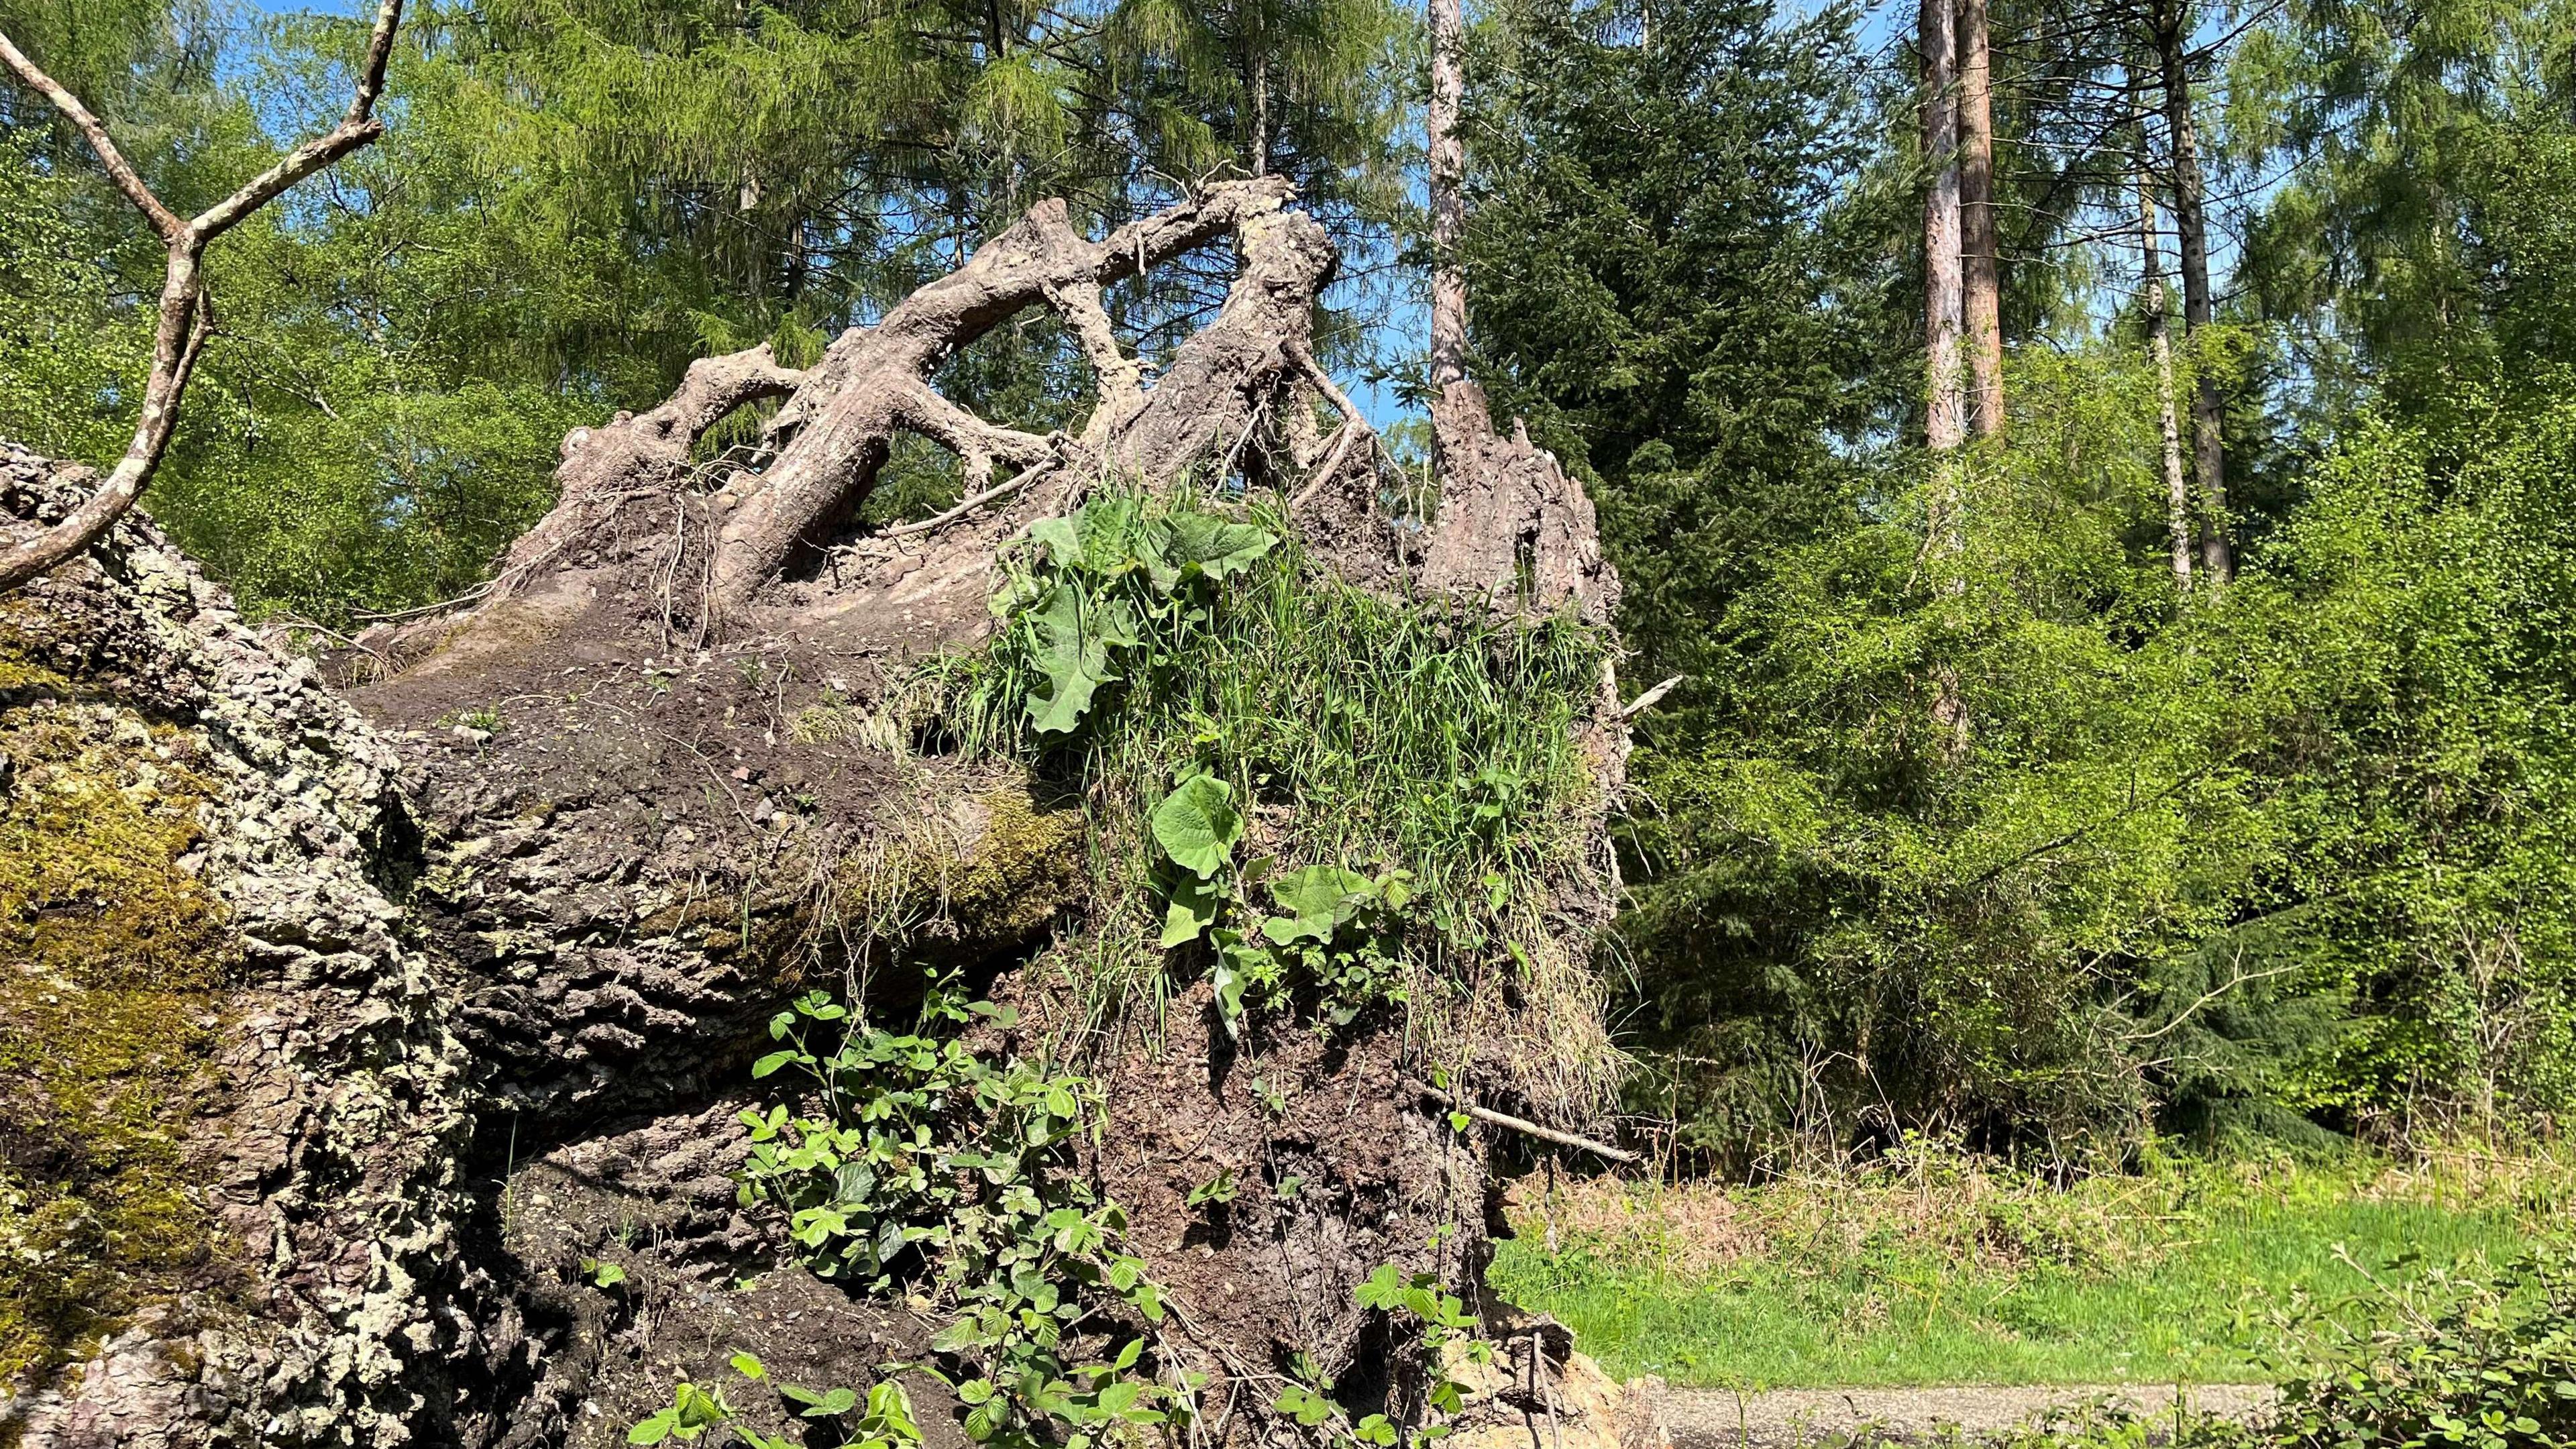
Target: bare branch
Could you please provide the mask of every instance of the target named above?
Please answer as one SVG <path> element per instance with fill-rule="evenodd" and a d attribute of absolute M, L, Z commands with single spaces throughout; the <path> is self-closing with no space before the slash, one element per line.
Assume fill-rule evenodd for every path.
<path fill-rule="evenodd" d="M 1142 364 L 1124 354 L 1102 303 L 1096 281 L 1049 282 L 1044 289 L 1047 300 L 1073 331 L 1097 379 L 1094 410 L 1082 433 L 1086 441 L 1096 441 L 1142 401 Z"/>
<path fill-rule="evenodd" d="M 133 438 L 99 489 L 59 523 L 14 542 L 0 558 L 0 591 L 13 589 L 87 548 L 138 500 L 166 451 L 185 390 L 213 324 L 200 263 L 208 242 L 291 187 L 375 139 L 383 129 L 373 116 L 400 16 L 402 0 L 381 0 L 349 111 L 334 129 L 295 148 L 286 158 L 192 221 L 183 221 L 153 194 L 84 104 L 34 63 L 4 35 L 0 35 L 0 56 L 24 82 L 44 95 L 81 130 L 117 187 L 144 213 L 168 250 L 164 285 L 158 309 L 153 360 Z"/>

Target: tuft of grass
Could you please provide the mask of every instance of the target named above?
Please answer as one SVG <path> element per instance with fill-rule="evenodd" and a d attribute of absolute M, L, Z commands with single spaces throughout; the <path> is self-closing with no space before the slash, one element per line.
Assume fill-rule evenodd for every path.
<path fill-rule="evenodd" d="M 2279 1312 L 2295 1301 L 2333 1301 L 2361 1291 L 2382 1265 L 2406 1259 L 2437 1266 L 2508 1261 L 2536 1234 L 2563 1227 L 2576 1196 L 2576 1165 L 2457 1152 L 2405 1164 L 2363 1154 L 2334 1160 L 2159 1160 L 2140 1173 L 2093 1176 L 2061 1189 L 2034 1175 L 1949 1153 L 1916 1150 L 1874 1165 L 1750 1187 L 1703 1183 L 1659 1187 L 1601 1179 L 1548 1192 L 1525 1186 L 1488 1282 L 1509 1301 L 1558 1316 L 1614 1375 L 1658 1374 L 1677 1384 L 1746 1388 L 1873 1385 L 2260 1381 L 2288 1346 Z"/>
<path fill-rule="evenodd" d="M 1588 846 L 1604 793 L 1578 738 L 1597 704 L 1606 639 L 1570 618 L 1501 621 L 1436 600 L 1392 598 L 1344 584 L 1304 556 L 1283 513 L 1264 501 L 1225 511 L 1190 495 L 1136 500 L 1149 519 L 1220 510 L 1277 538 L 1257 560 L 1157 614 L 1140 608 L 1139 642 L 1122 653 L 1076 731 L 1041 734 L 1027 702 L 1047 681 L 1045 648 L 1026 606 L 1043 591 L 1044 555 L 1031 546 L 1007 557 L 1003 621 L 987 649 L 935 662 L 894 697 L 916 728 L 965 755 L 1012 758 L 1087 812 L 1091 930 L 1056 953 L 1099 1026 L 1204 965 L 1204 943 L 1166 952 L 1155 943 L 1166 891 L 1147 817 L 1179 779 L 1204 772 L 1227 782 L 1248 817 L 1241 855 L 1279 874 L 1307 865 L 1409 871 L 1416 887 L 1400 949 L 1407 1028 L 1430 1057 L 1515 1085 L 1542 1111 L 1581 1115 L 1605 1102 L 1623 1063 L 1601 1027 L 1599 988 L 1577 902 L 1604 900 L 1608 885 Z"/>

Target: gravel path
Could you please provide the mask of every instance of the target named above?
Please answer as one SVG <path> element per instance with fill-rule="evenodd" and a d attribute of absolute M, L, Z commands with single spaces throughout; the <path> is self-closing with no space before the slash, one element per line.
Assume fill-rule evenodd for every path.
<path fill-rule="evenodd" d="M 1953 1431 L 1969 1436 L 1999 1433 L 2025 1425 L 2050 1412 L 2114 1406 L 2145 1416 L 2173 1412 L 2178 1398 L 2193 1410 L 2243 1420 L 2257 1416 L 2273 1404 L 2278 1391 L 2267 1385 L 2065 1385 L 2061 1386 L 1868 1388 L 1771 1391 L 1739 1395 L 1728 1390 L 1670 1389 L 1660 1405 L 1677 1449 L 1794 1449 L 1846 1438 L 1907 1441 L 1929 1440 Z"/>

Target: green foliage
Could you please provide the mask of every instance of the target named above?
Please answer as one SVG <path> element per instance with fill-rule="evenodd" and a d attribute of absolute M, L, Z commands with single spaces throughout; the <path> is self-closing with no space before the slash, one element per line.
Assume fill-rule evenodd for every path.
<path fill-rule="evenodd" d="M 1403 1275 L 1393 1264 L 1382 1264 L 1354 1292 L 1359 1307 L 1385 1316 L 1399 1344 L 1394 1360 L 1398 1382 L 1387 1412 L 1369 1413 L 1353 1423 L 1328 1395 L 1330 1386 L 1315 1378 L 1285 1385 L 1272 1404 L 1275 1411 L 1306 1429 L 1323 1429 L 1336 1443 L 1384 1446 L 1429 1444 L 1448 1437 L 1468 1386 L 1450 1375 L 1461 1362 L 1481 1365 L 1491 1361 L 1491 1344 L 1479 1336 L 1479 1323 L 1457 1296 L 1444 1292 L 1437 1274 Z"/>
<path fill-rule="evenodd" d="M 1867 60 L 1855 46 L 1850 13 L 1831 6 L 1804 20 L 1747 0 L 1515 0 L 1490 29 L 1491 60 L 1472 72 L 1474 206 L 1464 247 L 1481 380 L 1502 418 L 1517 415 L 1587 483 L 1624 583 L 1623 643 L 1638 655 L 1622 672 L 1645 682 L 1687 676 L 1665 709 L 1727 708 L 1704 684 L 1740 646 L 1737 620 L 1712 628 L 1735 595 L 1760 580 L 1768 553 L 1851 525 L 1862 464 L 1911 395 L 1897 241 L 1920 230 L 1911 194 L 1868 179 Z"/>
<path fill-rule="evenodd" d="M 847 1387 L 818 1391 L 779 1381 L 772 1386 L 804 1421 L 824 1421 L 845 1430 L 838 1449 L 908 1449 L 923 1442 L 908 1395 L 899 1383 L 889 1380 L 873 1385 L 864 1396 Z M 629 1444 L 652 1445 L 672 1440 L 693 1441 L 711 1430 L 722 1429 L 749 1449 L 800 1449 L 817 1441 L 809 1434 L 766 1435 L 751 1427 L 720 1390 L 704 1388 L 684 1380 L 675 1385 L 673 1402 L 630 1427 L 626 1438 Z M 772 1383 L 766 1367 L 754 1354 L 736 1352 L 729 1362 L 735 1372 L 753 1383 Z"/>
<path fill-rule="evenodd" d="M 940 1375 L 969 1407 L 964 1429 L 973 1441 L 1004 1446 L 1087 1445 L 1122 1426 L 1150 1426 L 1191 1410 L 1194 1382 L 1163 1383 L 1138 1366 L 1146 1340 L 1130 1331 L 1116 1355 L 1100 1363 L 1069 1362 L 1076 1345 L 1115 1333 L 1121 1319 L 1148 1332 L 1165 1317 L 1159 1289 L 1121 1244 L 1125 1216 L 1074 1170 L 1072 1148 L 1079 1133 L 1100 1130 L 1095 1092 L 1085 1080 L 1016 1060 L 990 1064 L 950 1032 L 983 1015 L 1008 1024 L 1008 1008 L 958 1001 L 934 982 L 914 1033 L 892 1033 L 816 992 L 773 1020 L 772 1037 L 789 1044 L 754 1063 L 755 1078 L 794 1067 L 820 1095 L 806 1112 L 781 1104 L 740 1114 L 751 1138 L 741 1194 L 784 1210 L 802 1259 L 812 1271 L 881 1293 L 899 1286 L 954 1316 L 932 1341 Z M 826 1055 L 809 1032 L 837 1036 Z"/>
<path fill-rule="evenodd" d="M 1313 1010 L 1326 1026 L 1351 1025 L 1373 1007 L 1405 1006 L 1431 1021 L 1494 981 L 1551 1001 L 1591 989 L 1542 914 L 1550 893 L 1587 880 L 1579 825 L 1597 788 L 1572 735 L 1598 689 L 1600 638 L 1569 620 L 1511 624 L 1362 592 L 1311 568 L 1267 503 L 1234 513 L 1192 498 L 1149 499 L 1111 492 L 1033 530 L 1006 558 L 1007 579 L 994 602 L 1003 622 L 985 652 L 937 662 L 926 673 L 928 743 L 1015 756 L 1084 800 L 1095 822 L 1091 888 L 1100 935 L 1071 964 L 1110 1000 L 1139 987 L 1158 991 L 1165 967 L 1205 958 L 1229 1030 L 1251 1009 Z M 1606 1055 L 1576 1069 L 1598 1084 Z"/>
<path fill-rule="evenodd" d="M 2557 1449 L 2576 1440 L 2576 1245 L 2546 1241 L 2493 1273 L 2433 1266 L 2413 1278 L 2373 1279 L 2365 1293 L 2331 1307 L 2309 1303 L 2294 1318 L 2302 1336 L 2295 1369 L 2285 1384 L 2279 1423 L 2264 1436 L 2282 1445 L 2472 1449 Z M 2390 1271 L 2412 1266 L 2403 1258 Z"/>
<path fill-rule="evenodd" d="M 1561 1320 L 1615 1378 L 1656 1373 L 1679 1385 L 1747 1389 L 1837 1385 L 2250 1383 L 2290 1376 L 2330 1377 L 2322 1350 L 2394 1352 L 2439 1299 L 2422 1293 L 2400 1305 L 2372 1286 L 2387 1261 L 2410 1258 L 2415 1274 L 2482 1281 L 2535 1243 L 2561 1237 L 2576 1189 L 2565 1158 L 2499 1156 L 2480 1149 L 2395 1160 L 2349 1149 L 2318 1158 L 2236 1151 L 2221 1159 L 2149 1149 L 2137 1170 L 2066 1177 L 1917 1141 L 1865 1162 L 1816 1163 L 1761 1183 L 1564 1181 L 1555 1192 L 1518 1194 L 1488 1282 L 1506 1300 Z"/>

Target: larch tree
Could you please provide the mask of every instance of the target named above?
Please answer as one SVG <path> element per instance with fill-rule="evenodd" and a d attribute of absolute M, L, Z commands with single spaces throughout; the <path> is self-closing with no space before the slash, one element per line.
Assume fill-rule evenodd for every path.
<path fill-rule="evenodd" d="M 2205 354 L 2214 317 L 2214 291 L 2210 273 L 2207 205 L 2192 87 L 2188 0 L 2150 0 L 2147 28 L 2156 59 L 2166 131 L 2187 333 Z M 2212 358 L 2197 354 L 2191 407 L 2194 468 L 2202 506 L 2201 563 L 2211 585 L 2225 585 L 2234 577 L 2223 427 L 2224 402 Z"/>
<path fill-rule="evenodd" d="M 1981 438 L 2001 435 L 2005 424 L 1999 237 L 1996 216 L 1995 125 L 1989 0 L 1960 0 L 1956 17 L 1959 215 L 1961 235 L 1962 311 L 1973 397 L 1972 426 Z"/>

